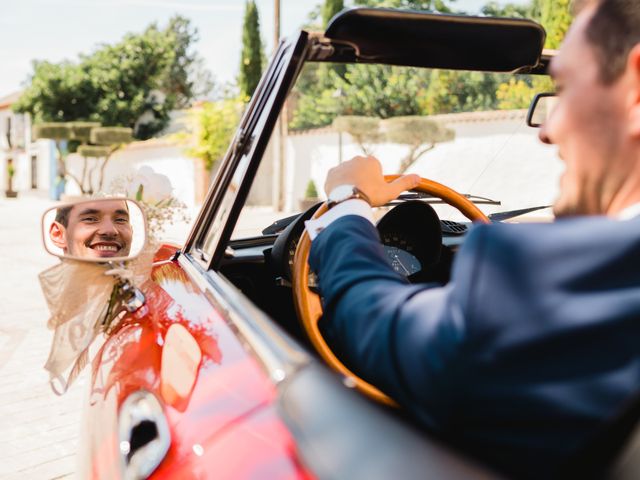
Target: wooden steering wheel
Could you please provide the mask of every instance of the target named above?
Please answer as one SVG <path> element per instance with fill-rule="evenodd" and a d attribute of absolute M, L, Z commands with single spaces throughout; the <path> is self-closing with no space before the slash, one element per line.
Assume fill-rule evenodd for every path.
<path fill-rule="evenodd" d="M 385 394 L 350 371 L 334 354 L 322 336 L 318 326 L 318 322 L 322 315 L 322 306 L 319 296 L 309 289 L 309 275 L 310 271 L 308 261 L 311 244 L 309 235 L 305 229 L 298 244 L 294 258 L 292 284 L 293 282 L 294 300 L 299 319 L 313 346 L 328 365 L 344 376 L 360 391 L 371 398 L 385 404 L 395 406 L 395 402 Z M 443 185 L 422 177 L 417 187 L 413 191 L 426 193 L 440 199 L 459 210 L 468 220 L 489 223 L 489 218 L 469 200 L 455 191 Z M 326 202 L 313 215 L 314 220 L 328 211 Z M 385 176 L 385 181 L 390 182 L 396 179 L 398 175 Z"/>

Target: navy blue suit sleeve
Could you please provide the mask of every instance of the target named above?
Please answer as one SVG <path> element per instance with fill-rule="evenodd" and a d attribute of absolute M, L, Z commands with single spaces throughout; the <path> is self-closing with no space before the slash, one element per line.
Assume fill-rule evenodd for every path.
<path fill-rule="evenodd" d="M 461 355 L 461 346 L 465 336 L 465 314 L 470 278 L 464 276 L 445 287 L 410 284 L 393 270 L 387 261 L 376 229 L 365 219 L 355 216 L 347 216 L 337 220 L 324 230 L 313 242 L 310 255 L 310 267 L 317 273 L 324 306 L 323 329 L 330 345 L 339 352 L 344 363 L 359 375 L 423 417 L 426 423 L 435 427 L 442 426 L 450 412 Z M 471 256 L 458 254 L 457 264 L 468 271 L 472 271 Z M 466 243 L 477 243 L 471 234 Z"/>

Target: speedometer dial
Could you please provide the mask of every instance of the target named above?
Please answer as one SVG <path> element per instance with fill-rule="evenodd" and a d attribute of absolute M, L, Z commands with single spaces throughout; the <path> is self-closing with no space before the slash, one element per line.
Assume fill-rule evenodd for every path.
<path fill-rule="evenodd" d="M 418 258 L 413 254 L 414 248 L 413 244 L 404 235 L 389 232 L 383 234 L 381 239 L 388 260 L 396 272 L 404 276 L 408 277 L 422 271 L 422 265 Z"/>
<path fill-rule="evenodd" d="M 397 247 L 389 246 L 385 245 L 384 248 L 388 259 L 391 265 L 397 273 L 408 277 L 420 271 L 422 267 L 418 259 L 409 253 Z"/>

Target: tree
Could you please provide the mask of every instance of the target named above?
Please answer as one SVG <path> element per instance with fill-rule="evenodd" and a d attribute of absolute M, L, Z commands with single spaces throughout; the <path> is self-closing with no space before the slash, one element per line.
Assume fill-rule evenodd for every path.
<path fill-rule="evenodd" d="M 189 21 L 176 15 L 164 30 L 153 24 L 140 34 L 128 34 L 119 42 L 113 45 L 102 45 L 90 54 L 81 55 L 78 62 L 62 62 L 58 64 L 39 61 L 33 63 L 34 72 L 29 85 L 13 108 L 16 112 L 30 113 L 36 123 L 49 122 L 90 121 L 98 122 L 105 126 L 124 126 L 134 129 L 135 138 L 145 139 L 161 131 L 169 122 L 169 112 L 175 108 L 186 105 L 198 91 L 190 75 L 202 70 L 197 56 L 190 52 L 190 46 L 197 38 L 195 29 L 190 29 Z"/>
<path fill-rule="evenodd" d="M 414 115 L 420 113 L 419 97 L 426 84 L 425 79 L 425 70 L 421 69 L 381 65 L 350 65 L 344 79 L 339 81 L 337 86 L 344 93 L 341 98 L 342 108 L 341 114 L 375 116 L 385 118 L 402 115 Z"/>
<path fill-rule="evenodd" d="M 344 9 L 344 0 L 325 0 L 322 10 L 322 17 L 323 27 L 326 31 L 328 24 L 333 17 Z M 346 71 L 346 64 L 332 64 L 334 65 L 321 64 L 319 69 L 322 70 L 332 69 L 339 77 L 344 78 Z M 325 76 L 325 72 L 319 70 L 318 75 L 321 79 Z"/>
<path fill-rule="evenodd" d="M 558 49 L 572 22 L 570 0 L 533 0 L 528 7 L 528 15 L 541 23 L 545 29 L 547 34 L 545 48 Z M 532 99 L 537 92 L 552 91 L 554 87 L 552 81 L 546 77 L 537 77 L 531 80 L 519 79 L 511 79 L 499 85 L 496 92 L 499 109 L 521 109 L 528 108 Z"/>
<path fill-rule="evenodd" d="M 99 123 L 80 123 L 75 126 L 70 122 L 49 122 L 36 124 L 32 127 L 32 140 L 47 139 L 54 141 L 57 154 L 57 177 L 62 180 L 68 178 L 72 179 L 82 190 L 82 180 L 67 170 L 67 158 L 69 151 L 67 147 L 68 143 L 73 140 L 77 140 L 76 135 L 77 134 L 83 137 L 86 135 L 86 127 L 99 126 Z"/>
<path fill-rule="evenodd" d="M 105 46 L 82 60 L 94 81 L 97 97 L 93 119 L 99 119 L 104 126 L 125 126 L 133 129 L 136 137 L 142 139 L 149 138 L 164 128 L 169 123 L 169 113 L 175 106 L 176 96 L 161 90 L 167 84 L 166 77 L 171 68 L 174 58 L 174 54 L 171 36 L 152 25 L 141 35 L 128 34 L 120 43 Z"/>
<path fill-rule="evenodd" d="M 452 141 L 455 137 L 455 131 L 446 127 L 439 123 L 425 116 L 406 116 L 390 118 L 382 122 L 382 127 L 385 137 L 389 142 L 403 144 L 409 146 L 409 153 L 402 159 L 400 167 L 399 173 L 403 173 L 423 155 L 434 148 L 436 144 L 448 141 Z"/>
<path fill-rule="evenodd" d="M 240 91 L 244 101 L 249 101 L 259 82 L 262 74 L 262 69 L 264 61 L 264 54 L 260 35 L 259 14 L 254 0 L 248 0 L 245 7 L 245 12 L 242 39 L 242 49 L 239 82 Z"/>
<path fill-rule="evenodd" d="M 373 150 L 370 144 L 376 143 L 383 139 L 380 129 L 380 119 L 376 117 L 356 116 L 341 116 L 334 119 L 333 123 L 333 127 L 336 131 L 349 134 L 356 142 L 362 150 L 365 155 L 371 155 Z"/>
<path fill-rule="evenodd" d="M 318 198 L 318 194 L 317 189 L 313 180 L 309 180 L 306 187 L 305 192 L 305 198 L 308 199 L 316 199 Z"/>
<path fill-rule="evenodd" d="M 64 122 L 76 120 L 88 120 L 94 115 L 97 98 L 97 92 L 90 75 L 85 67 L 67 61 L 56 64 L 50 62 L 37 60 L 32 62 L 34 72 L 31 78 L 30 84 L 24 91 L 18 100 L 13 106 L 14 111 L 21 113 L 30 113 L 35 123 L 52 122 Z"/>
<path fill-rule="evenodd" d="M 435 70 L 379 65 L 348 65 L 344 79 L 329 70 L 322 76 L 321 70 L 317 72 L 316 82 L 297 84 L 295 108 L 290 128 L 295 129 L 312 128 L 330 124 L 333 118 L 340 115 L 355 115 L 384 118 L 415 115 L 428 115 L 469 111 L 491 110 L 498 106 L 496 95 L 501 76 L 479 72 Z"/>
<path fill-rule="evenodd" d="M 344 0 L 325 0 L 322 9 L 322 23 L 324 28 L 326 28 L 330 20 L 338 13 L 344 9 Z"/>
<path fill-rule="evenodd" d="M 528 83 L 521 79 L 512 78 L 507 82 L 501 84 L 496 92 L 496 96 L 499 102 L 499 108 L 502 110 L 523 109 L 529 106 L 536 92 L 540 91 L 539 88 L 540 82 L 536 82 Z"/>
<path fill-rule="evenodd" d="M 233 98 L 219 101 L 207 103 L 196 114 L 198 128 L 196 145 L 189 150 L 189 154 L 197 158 L 201 158 L 208 172 L 212 172 L 218 161 L 222 159 L 226 152 L 240 119 L 243 103 Z"/>
<path fill-rule="evenodd" d="M 8 157 L 6 160 L 6 175 L 7 173 L 6 182 L 7 182 L 6 187 L 5 194 L 7 198 L 14 198 L 17 196 L 17 192 L 13 190 L 13 178 L 15 174 L 15 169 L 12 158 Z"/>
<path fill-rule="evenodd" d="M 496 90 L 498 86 L 498 76 L 494 74 L 488 74 L 480 72 L 475 72 L 440 70 L 433 70 L 428 73 L 429 77 L 426 81 L 427 87 L 419 98 L 421 106 L 420 113 L 429 115 L 488 110 L 495 109 L 497 105 L 496 96 Z"/>
<path fill-rule="evenodd" d="M 570 26 L 573 19 L 571 12 L 571 0 L 540 0 L 538 7 L 540 12 L 540 22 L 544 27 L 547 33 L 547 37 L 545 47 L 551 49 L 558 49 L 564 38 Z"/>
<path fill-rule="evenodd" d="M 415 10 L 436 11 L 444 13 L 451 13 L 452 9 L 449 4 L 456 1 L 454 0 L 357 0 L 353 3 L 357 5 L 376 7 L 381 7 L 407 9 Z"/>
<path fill-rule="evenodd" d="M 189 107 L 193 98 L 202 98 L 209 94 L 215 85 L 211 72 L 205 68 L 203 60 L 192 48 L 199 38 L 197 29 L 191 27 L 190 20 L 177 14 L 170 19 L 169 23 L 164 32 L 168 38 L 170 46 L 173 50 L 172 60 L 165 76 L 161 90 L 168 95 L 172 95 L 175 107 L 181 109 Z"/>
<path fill-rule="evenodd" d="M 360 147 L 365 155 L 371 155 L 373 151 L 371 144 L 387 141 L 392 143 L 403 144 L 409 146 L 409 151 L 401 162 L 399 173 L 403 173 L 423 155 L 434 148 L 436 144 L 453 140 L 455 136 L 455 131 L 446 127 L 440 123 L 425 116 L 414 115 L 410 116 L 399 116 L 383 120 L 377 117 L 355 116 L 339 116 L 333 122 L 333 128 L 339 132 L 348 133 Z"/>
<path fill-rule="evenodd" d="M 509 3 L 502 5 L 492 0 L 481 9 L 483 15 L 495 17 L 525 18 L 532 18 L 532 11 L 533 7 L 530 5 L 525 5 Z"/>
<path fill-rule="evenodd" d="M 105 128 L 96 122 L 51 122 L 51 123 L 34 124 L 32 135 L 34 139 L 49 139 L 55 142 L 58 158 L 58 177 L 63 178 L 69 178 L 74 181 L 83 193 L 90 194 L 101 190 L 102 186 L 105 167 L 112 154 L 124 144 L 132 141 L 132 132 L 131 128 L 113 127 Z M 83 158 L 83 166 L 80 178 L 68 170 L 67 159 L 70 149 L 63 147 L 63 143 L 68 144 L 75 141 L 79 145 L 76 150 Z M 97 164 L 90 172 L 88 158 L 104 159 L 99 167 L 97 184 L 92 181 Z"/>
<path fill-rule="evenodd" d="M 305 67 L 294 90 L 293 117 L 289 127 L 293 130 L 327 126 L 338 116 L 349 115 L 388 118 L 399 116 L 430 115 L 448 113 L 493 110 L 499 108 L 527 108 L 534 92 L 551 89 L 550 83 L 547 78 L 531 79 L 525 76 L 518 78 L 517 88 L 511 92 L 510 75 L 504 75 L 476 72 L 445 70 L 432 70 L 381 65 L 347 65 L 343 74 L 337 74 L 332 65 Z M 554 17 L 554 2 L 547 0 L 535 0 L 531 5 L 508 4 L 501 6 L 496 2 L 488 3 L 483 10 L 486 15 L 528 16 L 543 10 L 548 18 Z M 442 3 L 433 1 L 407 0 L 357 0 L 356 4 L 363 5 L 450 11 L 453 2 Z M 568 25 L 565 16 L 559 15 L 566 20 L 556 27 L 547 27 L 565 32 Z M 568 6 L 564 5 L 564 11 L 568 12 Z"/>
<path fill-rule="evenodd" d="M 547 0 L 532 0 L 530 6 L 530 18 L 539 21 L 541 17 L 541 13 L 542 3 Z"/>

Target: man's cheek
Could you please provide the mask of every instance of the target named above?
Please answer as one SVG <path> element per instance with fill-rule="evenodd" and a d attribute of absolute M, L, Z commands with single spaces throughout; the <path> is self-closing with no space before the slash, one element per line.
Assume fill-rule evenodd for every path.
<path fill-rule="evenodd" d="M 87 247 L 90 242 L 92 237 L 92 233 L 96 230 L 92 228 L 78 228 L 75 235 L 74 242 L 78 248 L 83 249 Z"/>
<path fill-rule="evenodd" d="M 125 243 L 130 243 L 132 238 L 132 230 L 130 229 L 124 228 L 119 230 L 119 234 L 123 241 L 127 242 Z"/>

